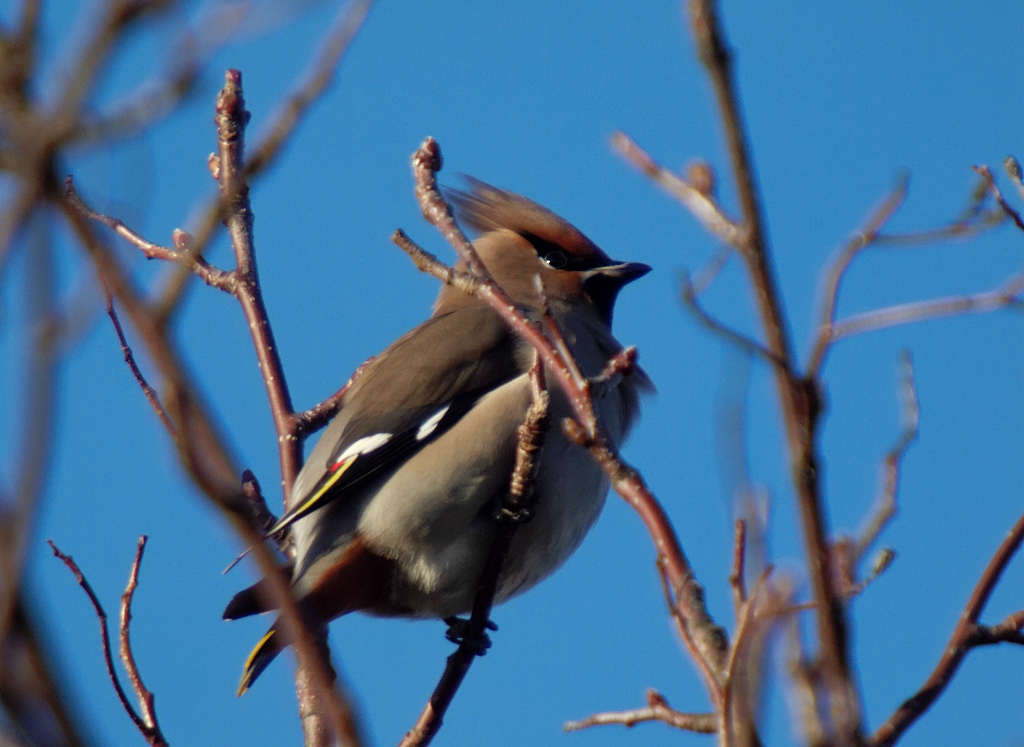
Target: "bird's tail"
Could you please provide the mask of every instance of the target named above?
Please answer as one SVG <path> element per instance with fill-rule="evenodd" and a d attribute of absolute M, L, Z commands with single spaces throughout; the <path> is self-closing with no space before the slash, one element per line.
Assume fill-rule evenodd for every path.
<path fill-rule="evenodd" d="M 276 623 L 274 624 L 256 645 L 246 660 L 243 673 L 240 681 L 237 693 L 239 697 L 245 694 L 254 682 L 286 645 Z"/>

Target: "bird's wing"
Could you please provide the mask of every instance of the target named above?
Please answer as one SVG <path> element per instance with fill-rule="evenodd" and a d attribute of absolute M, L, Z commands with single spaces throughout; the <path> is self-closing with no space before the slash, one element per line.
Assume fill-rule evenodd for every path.
<path fill-rule="evenodd" d="M 524 372 L 529 364 L 527 357 L 518 352 L 522 345 L 493 310 L 473 303 L 434 317 L 393 343 L 360 374 L 343 400 L 341 411 L 324 433 L 296 481 L 294 506 L 267 532 L 268 537 L 342 495 L 354 485 L 385 468 L 403 462 L 408 456 L 449 429 L 488 391 Z"/>

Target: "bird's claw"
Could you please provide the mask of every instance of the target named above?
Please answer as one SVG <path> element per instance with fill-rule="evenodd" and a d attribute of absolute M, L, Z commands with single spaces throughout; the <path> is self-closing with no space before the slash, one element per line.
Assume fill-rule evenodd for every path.
<path fill-rule="evenodd" d="M 445 637 L 450 641 L 460 646 L 467 646 L 475 656 L 483 656 L 493 643 L 486 632 L 481 631 L 478 635 L 469 630 L 470 620 L 453 616 L 443 620 L 449 626 Z M 485 628 L 492 631 L 498 631 L 498 626 L 492 620 L 486 620 Z"/>

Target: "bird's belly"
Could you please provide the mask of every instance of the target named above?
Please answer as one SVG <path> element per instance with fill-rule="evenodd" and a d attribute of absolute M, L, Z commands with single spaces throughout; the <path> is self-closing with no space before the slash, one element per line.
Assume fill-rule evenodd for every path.
<path fill-rule="evenodd" d="M 381 614 L 394 614 L 393 609 L 417 617 L 443 618 L 467 612 L 471 608 L 496 528 L 492 515 L 508 488 L 516 442 L 516 429 L 523 420 L 530 401 L 529 386 L 524 377 L 508 383 L 489 395 L 447 435 L 455 439 L 445 445 L 442 440 L 429 444 L 383 484 L 368 503 L 359 522 L 359 531 L 371 546 L 397 561 L 389 606 L 375 611 Z M 561 566 L 577 547 L 598 516 L 607 496 L 607 480 L 588 451 L 566 440 L 558 425 L 569 409 L 560 395 L 553 392 L 551 422 L 534 486 L 533 518 L 518 528 L 501 574 L 495 599 L 499 602 L 531 588 Z M 421 460 L 430 461 L 435 468 L 441 458 L 451 460 L 451 454 L 459 454 L 458 463 L 441 472 L 441 479 L 428 485 L 417 480 Z M 508 424 L 502 429 L 483 426 L 483 422 Z"/>

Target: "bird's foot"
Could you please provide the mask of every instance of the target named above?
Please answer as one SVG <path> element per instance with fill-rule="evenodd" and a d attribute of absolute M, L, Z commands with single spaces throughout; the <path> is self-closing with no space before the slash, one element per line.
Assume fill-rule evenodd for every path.
<path fill-rule="evenodd" d="M 474 631 L 469 630 L 470 620 L 452 616 L 443 620 L 449 626 L 445 637 L 450 641 L 460 646 L 466 646 L 477 656 L 483 656 L 493 643 L 487 633 L 482 631 L 478 634 Z M 497 631 L 499 627 L 493 621 L 487 620 L 484 627 L 488 630 Z"/>

